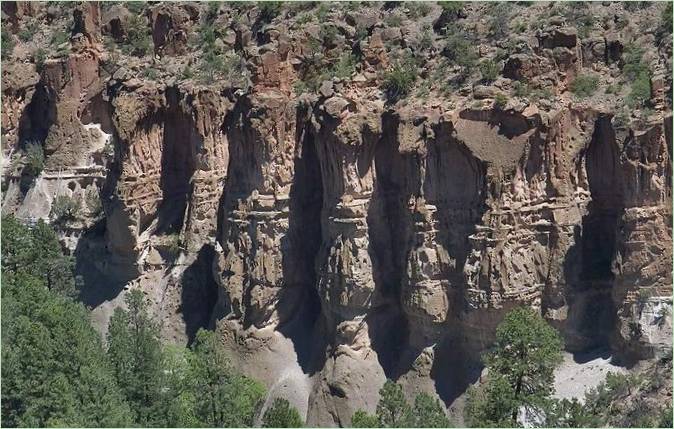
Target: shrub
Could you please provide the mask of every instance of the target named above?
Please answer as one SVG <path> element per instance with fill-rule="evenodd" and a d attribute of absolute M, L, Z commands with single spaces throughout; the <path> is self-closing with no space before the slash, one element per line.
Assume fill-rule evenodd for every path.
<path fill-rule="evenodd" d="M 406 96 L 412 88 L 416 79 L 417 73 L 416 68 L 409 62 L 399 62 L 393 66 L 393 68 L 384 75 L 383 89 L 386 93 L 389 100 L 394 101 Z"/>
<path fill-rule="evenodd" d="M 390 27 L 399 27 L 402 25 L 403 19 L 401 15 L 395 11 L 393 11 L 386 16 L 384 20 L 385 24 Z"/>
<path fill-rule="evenodd" d="M 264 22 L 270 22 L 277 16 L 278 16 L 281 11 L 282 5 L 282 1 L 267 1 L 259 3 L 260 11 L 260 19 Z"/>
<path fill-rule="evenodd" d="M 422 31 L 422 36 L 420 40 L 419 45 L 422 50 L 426 50 L 430 49 L 433 45 L 433 34 L 431 30 L 430 26 L 424 26 L 423 30 Z"/>
<path fill-rule="evenodd" d="M 661 26 L 664 31 L 671 34 L 673 29 L 672 28 L 673 25 L 672 2 L 667 2 L 665 7 L 662 12 L 661 19 Z M 670 418 L 671 420 L 671 415 Z"/>
<path fill-rule="evenodd" d="M 72 197 L 65 195 L 59 195 L 53 200 L 50 215 L 53 221 L 58 224 L 63 224 L 75 220 L 79 214 L 80 206 L 79 201 Z"/>
<path fill-rule="evenodd" d="M 200 64 L 200 76 L 202 80 L 206 82 L 211 81 L 215 78 L 216 74 L 221 73 L 224 69 L 224 62 L 222 56 L 218 55 L 215 51 L 208 51 L 204 56 Z"/>
<path fill-rule="evenodd" d="M 647 101 L 651 98 L 651 92 L 650 77 L 648 73 L 642 72 L 632 82 L 630 89 L 630 93 L 627 98 L 627 101 L 629 105 L 634 107 L 643 105 Z"/>
<path fill-rule="evenodd" d="M 135 55 L 141 57 L 149 53 L 152 43 L 149 35 L 148 28 L 145 18 L 142 16 L 133 14 L 129 19 L 128 34 L 126 44 L 124 49 L 125 53 Z"/>
<path fill-rule="evenodd" d="M 27 42 L 33 39 L 39 28 L 39 24 L 34 21 L 26 24 L 18 33 L 18 38 L 23 42 Z"/>
<path fill-rule="evenodd" d="M 3 59 L 5 59 L 11 55 L 13 51 L 15 44 L 12 34 L 7 30 L 4 25 L 1 32 L 1 54 Z"/>
<path fill-rule="evenodd" d="M 24 168 L 24 172 L 33 177 L 39 176 L 42 171 L 44 167 L 44 153 L 42 145 L 38 142 L 34 141 L 26 142 L 25 148 L 26 158 L 26 164 Z"/>
<path fill-rule="evenodd" d="M 125 3 L 126 8 L 134 15 L 139 15 L 143 13 L 147 5 L 147 3 L 143 1 L 130 1 Z"/>
<path fill-rule="evenodd" d="M 98 189 L 94 187 L 89 187 L 85 192 L 85 203 L 88 210 L 91 215 L 97 216 L 101 213 L 103 209 L 101 200 Z"/>
<path fill-rule="evenodd" d="M 33 61 L 35 65 L 38 72 L 40 72 L 43 70 L 45 62 L 46 62 L 47 55 L 45 50 L 41 48 L 38 48 L 33 54 Z"/>
<path fill-rule="evenodd" d="M 480 63 L 479 67 L 482 78 L 486 81 L 492 81 L 496 79 L 501 71 L 499 65 L 495 61 L 491 60 L 485 60 Z"/>
<path fill-rule="evenodd" d="M 443 11 L 444 12 L 457 15 L 462 11 L 464 4 L 464 2 L 458 1 L 442 1 L 437 3 L 442 7 Z"/>
<path fill-rule="evenodd" d="M 321 2 L 316 12 L 316 16 L 318 20 L 318 22 L 322 22 L 320 23 L 326 22 L 328 14 L 329 14 L 330 10 L 330 6 L 328 2 Z"/>
<path fill-rule="evenodd" d="M 181 74 L 183 80 L 188 80 L 193 78 L 194 77 L 194 73 L 192 69 L 191 69 L 189 65 L 186 65 Z"/>
<path fill-rule="evenodd" d="M 474 66 L 478 58 L 471 43 L 459 34 L 453 33 L 447 35 L 445 47 L 443 53 L 450 61 L 450 63 L 458 65 L 464 68 L 469 68 Z"/>
<path fill-rule="evenodd" d="M 353 55 L 348 53 L 344 53 L 335 64 L 331 70 L 331 74 L 335 77 L 342 79 L 349 79 L 355 71 L 355 68 L 357 61 L 356 57 Z"/>
<path fill-rule="evenodd" d="M 424 17 L 428 15 L 432 9 L 430 3 L 422 1 L 418 1 L 416 2 L 406 2 L 405 5 L 408 11 L 408 15 L 411 19 L 415 19 L 420 17 Z"/>
<path fill-rule="evenodd" d="M 598 84 L 598 77 L 594 75 L 578 75 L 570 85 L 571 92 L 582 98 L 590 97 L 596 91 Z"/>
<path fill-rule="evenodd" d="M 159 77 L 159 73 L 157 69 L 149 67 L 144 70 L 144 76 L 149 79 L 151 80 L 155 80 Z"/>
<path fill-rule="evenodd" d="M 505 107 L 508 101 L 507 96 L 502 93 L 497 93 L 494 99 L 495 106 L 499 109 L 501 109 Z"/>
<path fill-rule="evenodd" d="M 182 245 L 179 233 L 174 233 L 167 236 L 166 243 L 166 247 L 168 252 L 173 256 L 178 256 L 181 251 Z"/>
<path fill-rule="evenodd" d="M 338 29 L 333 25 L 325 24 L 320 27 L 320 37 L 324 44 L 326 46 L 330 47 L 335 46 L 338 34 Z"/>
<path fill-rule="evenodd" d="M 493 6 L 491 12 L 493 15 L 490 21 L 490 25 L 489 26 L 491 35 L 497 38 L 502 38 L 508 35 L 511 5 L 505 2 L 499 2 Z"/>

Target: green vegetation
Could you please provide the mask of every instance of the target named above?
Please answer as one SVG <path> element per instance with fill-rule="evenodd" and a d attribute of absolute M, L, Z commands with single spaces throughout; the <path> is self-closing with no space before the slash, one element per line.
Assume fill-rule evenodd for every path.
<path fill-rule="evenodd" d="M 412 19 L 416 19 L 427 16 L 431 12 L 432 8 L 430 3 L 422 1 L 418 1 L 414 2 L 405 2 L 405 6 L 407 9 L 407 15 Z"/>
<path fill-rule="evenodd" d="M 100 337 L 90 324 L 88 310 L 70 297 L 77 295 L 77 280 L 72 259 L 63 255 L 54 229 L 40 220 L 31 229 L 10 216 L 2 218 L 2 418 L 3 426 L 44 427 L 48 426 L 121 427 L 127 426 L 170 427 L 250 427 L 262 404 L 265 392 L 261 384 L 240 374 L 231 368 L 223 346 L 215 333 L 199 330 L 191 348 L 161 345 L 158 325 L 150 314 L 149 304 L 140 290 L 132 290 L 125 297 L 126 309 L 117 308 L 110 321 L 105 352 Z M 298 416 L 296 409 L 273 407 L 276 421 L 284 416 Z"/>
<path fill-rule="evenodd" d="M 492 3 L 492 7 L 490 13 L 492 16 L 489 25 L 490 33 L 493 37 L 501 39 L 509 35 L 509 29 L 510 13 L 512 9 L 512 6 L 506 2 L 499 2 L 497 3 Z"/>
<path fill-rule="evenodd" d="M 265 413 L 263 419 L 263 427 L 270 428 L 296 428 L 303 427 L 303 423 L 298 411 L 294 408 L 290 406 L 289 402 L 285 399 L 281 398 L 276 398 L 269 409 Z"/>
<path fill-rule="evenodd" d="M 31 177 L 35 177 L 39 176 L 43 169 L 45 160 L 43 147 L 38 141 L 30 141 L 25 144 L 25 159 L 26 163 L 23 171 Z"/>
<path fill-rule="evenodd" d="M 2 218 L 2 418 L 3 426 L 30 426 L 35 427 L 58 426 L 127 426 L 131 423 L 129 409 L 124 402 L 106 361 L 100 339 L 90 324 L 86 308 L 70 299 L 76 286 L 71 261 L 62 255 L 60 245 L 52 228 L 40 220 L 34 228 L 27 228 L 11 216 Z"/>
<path fill-rule="evenodd" d="M 464 2 L 458 1 L 442 1 L 437 3 L 442 7 L 443 11 L 443 13 L 448 13 L 452 14 L 457 15 L 462 11 L 464 4 Z"/>
<path fill-rule="evenodd" d="M 391 380 L 387 380 L 379 393 L 380 397 L 376 410 L 376 415 L 370 415 L 361 410 L 356 411 L 352 418 L 352 426 L 361 428 L 372 427 L 429 427 L 436 428 L 449 427 L 449 421 L 446 416 L 444 408 L 440 401 L 425 393 L 418 394 L 412 407 L 406 400 L 401 386 Z"/>
<path fill-rule="evenodd" d="M 94 186 L 89 188 L 85 192 L 85 204 L 90 214 L 96 217 L 102 213 L 103 209 L 101 200 L 98 189 Z"/>
<path fill-rule="evenodd" d="M 406 96 L 411 90 L 416 80 L 417 72 L 415 65 L 410 61 L 400 61 L 395 64 L 388 72 L 384 74 L 382 89 L 384 90 L 387 96 L 390 101 L 396 101 Z"/>
<path fill-rule="evenodd" d="M 397 12 L 398 11 L 392 10 L 384 19 L 385 24 L 389 27 L 399 27 L 403 24 L 403 19 L 402 15 Z"/>
<path fill-rule="evenodd" d="M 7 30 L 6 26 L 3 26 L 1 33 L 1 50 L 2 60 L 6 59 L 12 54 L 15 44 L 12 34 Z"/>
<path fill-rule="evenodd" d="M 122 47 L 122 51 L 126 54 L 142 57 L 150 53 L 152 46 L 152 42 L 150 36 L 146 18 L 143 15 L 133 14 L 129 18 L 127 39 Z"/>
<path fill-rule="evenodd" d="M 258 3 L 260 10 L 260 18 L 262 22 L 271 22 L 274 18 L 280 14 L 283 2 L 279 1 L 266 1 Z"/>
<path fill-rule="evenodd" d="M 447 34 L 445 47 L 442 54 L 449 59 L 450 63 L 460 66 L 466 74 L 470 72 L 477 62 L 478 57 L 471 42 L 465 38 L 462 34 L 452 32 Z"/>
<path fill-rule="evenodd" d="M 180 234 L 174 233 L 167 236 L 167 249 L 169 253 L 173 256 L 178 256 L 181 250 L 182 246 L 181 240 L 180 238 Z"/>
<path fill-rule="evenodd" d="M 581 74 L 577 76 L 571 84 L 570 87 L 571 92 L 578 96 L 578 97 L 585 98 L 589 97 L 594 94 L 597 89 L 598 84 L 599 80 L 597 76 L 588 74 L 584 75 Z"/>
<path fill-rule="evenodd" d="M 644 53 L 643 49 L 634 45 L 628 45 L 625 51 L 623 59 L 624 63 L 622 71 L 625 79 L 630 83 L 630 92 L 627 98 L 627 103 L 632 107 L 636 107 L 641 106 L 651 98 L 651 87 L 650 83 L 651 73 L 649 67 L 643 60 Z"/>
<path fill-rule="evenodd" d="M 555 366 L 561 361 L 562 341 L 556 330 L 548 325 L 542 317 L 529 308 L 522 307 L 510 311 L 498 327 L 496 333 L 496 340 L 492 351 L 486 354 L 483 359 L 488 370 L 487 380 L 482 386 L 469 388 L 466 416 L 471 426 L 484 427 L 492 426 L 501 427 L 517 426 L 518 410 L 522 409 L 545 416 L 549 415 L 554 380 L 553 373 Z"/>
<path fill-rule="evenodd" d="M 494 99 L 495 105 L 497 108 L 502 109 L 507 105 L 508 99 L 506 95 L 500 92 L 496 94 Z"/>
<path fill-rule="evenodd" d="M 116 378 L 124 396 L 134 413 L 134 421 L 138 422 L 143 426 L 153 426 L 158 424 L 162 414 L 161 406 L 162 380 L 162 363 L 161 346 L 158 327 L 151 318 L 148 313 L 143 293 L 138 290 L 133 290 L 125 296 L 126 310 L 117 307 L 111 317 L 107 336 L 108 348 L 107 355 Z"/>
<path fill-rule="evenodd" d="M 662 12 L 661 17 L 661 27 L 664 32 L 671 34 L 672 32 L 673 21 L 672 6 L 672 2 L 667 2 Z"/>
<path fill-rule="evenodd" d="M 41 48 L 38 48 L 33 54 L 33 61 L 36 67 L 36 71 L 40 72 L 44 69 L 44 65 L 45 63 L 47 58 L 47 54 L 45 50 Z"/>
<path fill-rule="evenodd" d="M 483 80 L 490 82 L 495 80 L 498 76 L 501 70 L 498 63 L 492 60 L 485 60 L 480 63 L 479 67 L 481 75 Z"/>
<path fill-rule="evenodd" d="M 76 198 L 65 195 L 58 195 L 53 199 L 50 216 L 54 223 L 60 225 L 64 225 L 75 220 L 79 216 L 80 210 L 80 203 Z"/>
<path fill-rule="evenodd" d="M 38 22 L 33 20 L 25 25 L 17 34 L 19 38 L 22 42 L 27 42 L 33 39 L 38 30 L 40 26 Z"/>

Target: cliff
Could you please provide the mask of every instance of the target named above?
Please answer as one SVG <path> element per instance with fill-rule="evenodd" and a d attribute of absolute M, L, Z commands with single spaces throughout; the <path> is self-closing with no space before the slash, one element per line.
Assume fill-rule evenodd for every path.
<path fill-rule="evenodd" d="M 496 325 L 508 309 L 525 304 L 539 310 L 563 335 L 570 353 L 606 347 L 626 362 L 652 359 L 671 349 L 672 221 L 671 34 L 659 38 L 660 4 L 628 13 L 620 3 L 591 3 L 581 12 L 556 3 L 512 4 L 509 36 L 497 35 L 489 20 L 496 12 L 490 4 L 468 3 L 457 16 L 432 3 L 425 15 L 413 17 L 411 5 L 336 6 L 315 12 L 306 5 L 283 6 L 272 19 L 266 7 L 170 3 L 150 4 L 137 14 L 154 50 L 141 57 L 119 49 L 137 29 L 126 7 L 84 3 L 71 10 L 3 1 L 3 22 L 18 45 L 2 61 L 3 211 L 23 219 L 54 218 L 53 201 L 64 195 L 78 204 L 79 215 L 61 225 L 62 241 L 75 257 L 85 284 L 80 298 L 92 308 L 100 329 L 129 288 L 144 290 L 169 342 L 188 343 L 200 326 L 215 329 L 232 352 L 236 365 L 294 401 L 311 425 L 348 425 L 355 409 L 373 410 L 385 378 L 398 379 L 410 395 L 422 390 L 436 393 L 450 406 L 479 375 L 479 354 L 491 344 Z M 480 78 L 475 64 L 462 81 L 460 65 L 447 63 L 447 23 L 471 35 L 477 57 L 498 67 L 495 79 Z M 630 80 L 624 76 L 630 46 L 638 46 L 650 74 L 648 100 L 627 108 Z M 415 90 L 406 97 L 385 97 L 385 73 L 407 56 L 417 58 Z M 196 42 L 206 23 L 216 29 L 216 53 L 228 63 L 214 75 L 192 76 L 185 70 L 200 69 L 208 41 Z M 64 22 L 72 23 L 68 41 L 41 62 L 33 50 L 45 47 Z M 44 152 L 44 169 L 33 178 L 27 171 L 26 143 L 38 143 Z M 358 58 L 349 74 L 315 77 L 316 70 L 333 70 L 348 53 Z M 598 88 L 591 97 L 579 97 L 573 84 L 588 73 L 596 76 Z M 24 43 L 15 34 L 36 22 L 45 27 Z M 89 208 L 87 195 L 99 195 L 102 213 Z M 589 29 L 580 16 L 595 16 Z"/>

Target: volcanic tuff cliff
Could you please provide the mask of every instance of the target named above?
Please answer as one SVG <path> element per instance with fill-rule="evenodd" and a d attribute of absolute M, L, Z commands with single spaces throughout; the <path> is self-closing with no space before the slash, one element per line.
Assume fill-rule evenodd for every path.
<path fill-rule="evenodd" d="M 570 352 L 608 346 L 627 361 L 649 359 L 671 348 L 672 220 L 671 35 L 657 37 L 661 4 L 627 12 L 620 3 L 594 3 L 581 12 L 597 20 L 589 28 L 558 4 L 510 5 L 510 28 L 537 23 L 497 38 L 487 24 L 495 6 L 468 2 L 460 12 L 449 12 L 434 4 L 417 17 L 407 5 L 334 6 L 316 23 L 307 17 L 315 6 L 284 6 L 272 18 L 265 7 L 168 3 L 148 4 L 138 15 L 152 36 L 153 55 L 137 58 L 102 41 L 128 39 L 133 14 L 122 5 L 83 3 L 75 7 L 3 1 L 3 27 L 15 34 L 37 23 L 44 26 L 29 40 L 19 42 L 2 63 L 3 210 L 24 219 L 49 218 L 55 198 L 63 194 L 79 204 L 80 215 L 59 226 L 64 244 L 75 256 L 83 282 L 82 296 L 103 331 L 110 313 L 130 287 L 144 289 L 169 341 L 187 343 L 201 326 L 219 331 L 239 367 L 293 399 L 312 425 L 347 425 L 356 408 L 373 409 L 385 377 L 398 379 L 412 396 L 418 390 L 436 392 L 450 405 L 479 374 L 479 354 L 489 345 L 496 326 L 507 309 L 524 304 L 536 308 L 562 332 Z M 445 23 L 470 34 L 479 57 L 496 60 L 500 75 L 491 82 L 470 78 L 443 92 L 442 82 L 461 72 L 442 63 Z M 649 108 L 625 108 L 626 87 L 610 95 L 603 88 L 618 83 L 628 43 L 641 46 L 651 72 Z M 191 42 L 206 20 L 217 29 L 217 49 L 239 59 L 228 74 L 200 80 L 183 71 L 198 66 L 201 45 Z M 420 90 L 399 101 L 387 101 L 380 87 L 383 74 L 405 50 L 421 57 Z M 359 59 L 348 77 L 321 77 L 315 90 L 300 94 L 298 82 L 308 79 L 307 65 L 318 58 L 321 68 L 333 66 L 344 52 L 355 52 Z M 590 71 L 598 76 L 600 89 L 590 98 L 579 99 L 569 91 L 574 79 Z M 44 170 L 34 178 L 25 171 L 27 142 L 38 142 L 45 154 Z M 34 52 L 65 27 L 71 37 L 43 60 Z M 547 92 L 547 98 L 517 94 L 517 80 Z M 100 194 L 102 214 L 83 202 Z"/>

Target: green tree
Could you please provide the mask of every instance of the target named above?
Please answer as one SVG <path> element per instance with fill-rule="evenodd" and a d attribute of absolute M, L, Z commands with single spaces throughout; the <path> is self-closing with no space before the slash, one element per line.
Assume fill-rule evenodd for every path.
<path fill-rule="evenodd" d="M 426 393 L 421 393 L 416 396 L 412 413 L 414 421 L 413 427 L 444 428 L 449 427 L 450 423 L 445 413 L 443 406 L 439 400 Z"/>
<path fill-rule="evenodd" d="M 293 407 L 290 404 L 286 399 L 280 398 L 276 398 L 273 402 L 271 407 L 265 412 L 263 419 L 263 427 L 294 428 L 303 427 L 303 423 L 299 412 Z"/>
<path fill-rule="evenodd" d="M 265 388 L 258 382 L 235 372 L 231 368 L 223 347 L 214 333 L 202 329 L 197 332 L 191 359 L 191 376 L 193 380 L 193 388 L 198 396 L 195 413 L 202 426 L 211 427 L 239 427 L 252 426 L 254 417 L 261 405 L 265 394 Z"/>
<path fill-rule="evenodd" d="M 371 415 L 362 410 L 357 410 L 354 414 L 352 418 L 352 422 L 351 427 L 358 428 L 375 428 L 379 427 L 379 420 L 376 415 Z"/>
<path fill-rule="evenodd" d="M 558 333 L 539 315 L 529 308 L 521 307 L 510 311 L 496 330 L 496 341 L 492 351 L 486 354 L 483 359 L 488 370 L 486 383 L 481 387 L 468 391 L 467 418 L 471 426 L 516 426 L 518 410 L 522 409 L 544 415 L 550 414 L 553 404 L 550 397 L 553 389 L 554 369 L 561 361 L 562 341 Z"/>
<path fill-rule="evenodd" d="M 100 338 L 89 323 L 89 315 L 84 307 L 59 293 L 56 287 L 49 289 L 49 280 L 54 281 L 54 273 L 49 271 L 55 261 L 64 261 L 55 232 L 41 221 L 33 228 L 27 228 L 11 216 L 2 218 L 2 381 L 2 421 L 5 426 L 88 426 L 92 427 L 113 426 L 125 426 L 131 423 L 130 411 L 121 394 L 105 357 Z M 68 268 L 59 283 L 73 282 Z"/>
<path fill-rule="evenodd" d="M 162 399 L 161 395 L 163 370 L 162 365 L 163 359 L 159 334 L 159 329 L 148 313 L 148 309 L 142 292 L 136 289 L 129 292 L 124 299 L 128 310 L 116 308 L 110 320 L 108 335 L 108 356 L 120 387 L 135 414 L 135 421 L 142 426 L 162 425 L 161 406 Z"/>
<path fill-rule="evenodd" d="M 411 407 L 406 401 L 402 387 L 391 380 L 387 380 L 380 391 L 380 399 L 376 409 L 376 413 L 381 427 L 406 427 L 410 425 L 411 413 Z"/>

